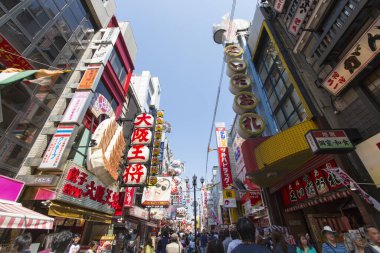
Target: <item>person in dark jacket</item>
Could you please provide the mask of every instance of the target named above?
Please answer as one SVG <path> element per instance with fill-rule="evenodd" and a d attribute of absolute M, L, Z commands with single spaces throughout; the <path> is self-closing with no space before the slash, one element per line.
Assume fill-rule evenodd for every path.
<path fill-rule="evenodd" d="M 372 226 L 366 226 L 364 230 L 369 241 L 369 245 L 366 246 L 364 252 L 367 253 L 380 253 L 380 233 L 378 229 L 376 227 Z"/>
<path fill-rule="evenodd" d="M 295 253 L 296 251 L 296 249 L 286 242 L 285 239 L 284 235 L 279 231 L 276 230 L 272 232 L 272 236 L 273 248 L 273 253 Z"/>
<path fill-rule="evenodd" d="M 17 253 L 30 253 L 30 246 L 32 242 L 32 238 L 30 234 L 31 233 L 25 233 L 27 234 L 22 234 L 16 237 L 14 244 L 14 248 L 16 249 Z"/>

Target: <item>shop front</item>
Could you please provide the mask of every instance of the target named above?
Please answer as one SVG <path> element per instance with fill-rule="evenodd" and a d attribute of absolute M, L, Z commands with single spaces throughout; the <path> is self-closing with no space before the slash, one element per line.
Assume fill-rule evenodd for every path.
<path fill-rule="evenodd" d="M 346 136 L 342 137 L 333 135 L 341 131 L 328 130 L 324 131 L 319 130 L 315 121 L 305 121 L 274 136 L 246 141 L 242 146 L 242 154 L 254 154 L 246 164 L 247 168 L 247 174 L 251 181 L 265 188 L 264 200 L 268 206 L 272 224 L 288 227 L 292 236 L 309 233 L 312 237 L 314 243 L 318 248 L 322 242 L 321 230 L 327 224 L 340 233 L 346 233 L 350 230 L 359 228 L 369 224 L 374 224 L 374 218 L 370 213 L 372 206 L 377 206 L 378 202 L 360 188 L 356 192 L 351 185 L 358 186 L 348 173 L 345 155 L 337 152 L 350 152 L 353 148 L 351 144 L 346 142 Z M 311 146 L 307 138 L 309 132 L 323 133 L 324 140 L 318 140 L 318 147 Z M 330 152 L 323 152 L 324 148 L 328 148 Z M 329 140 L 332 135 L 337 140 Z"/>

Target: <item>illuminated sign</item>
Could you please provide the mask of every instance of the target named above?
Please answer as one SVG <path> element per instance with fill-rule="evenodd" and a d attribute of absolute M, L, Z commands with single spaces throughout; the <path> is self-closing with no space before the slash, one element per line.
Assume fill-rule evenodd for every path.
<path fill-rule="evenodd" d="M 171 188 L 173 184 L 172 179 L 171 177 L 157 177 L 157 183 L 153 186 L 145 187 L 144 190 L 141 202 L 143 206 L 168 206 L 170 205 L 171 195 Z"/>
<path fill-rule="evenodd" d="M 91 101 L 90 98 L 92 97 L 92 93 L 90 91 L 87 91 L 83 92 L 76 92 L 70 102 L 68 107 L 67 107 L 63 117 L 61 121 L 61 123 L 75 123 L 80 124 L 83 119 L 84 115 L 86 112 Z"/>
<path fill-rule="evenodd" d="M 352 151 L 354 147 L 344 130 L 309 130 L 305 136 L 307 141 L 313 153 L 344 153 Z"/>

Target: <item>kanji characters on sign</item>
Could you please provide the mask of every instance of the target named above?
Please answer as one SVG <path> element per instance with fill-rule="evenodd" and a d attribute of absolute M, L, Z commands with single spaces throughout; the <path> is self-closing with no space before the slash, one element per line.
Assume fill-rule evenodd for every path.
<path fill-rule="evenodd" d="M 147 169 L 144 165 L 137 163 L 139 164 L 131 164 L 126 167 L 124 172 L 123 175 L 123 181 L 125 185 L 132 185 L 141 184 L 145 183 L 145 182 L 147 175 Z"/>

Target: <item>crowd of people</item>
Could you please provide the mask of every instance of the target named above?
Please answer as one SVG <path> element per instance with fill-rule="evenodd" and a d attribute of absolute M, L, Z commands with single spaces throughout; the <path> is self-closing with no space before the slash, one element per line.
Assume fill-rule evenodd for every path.
<path fill-rule="evenodd" d="M 195 236 L 191 233 L 187 234 L 174 232 L 169 230 L 164 230 L 156 237 L 148 235 L 143 245 L 140 241 L 140 237 L 136 230 L 125 235 L 126 240 L 126 244 L 122 251 L 124 253 L 317 253 L 316 248 L 321 248 L 322 253 L 380 253 L 380 232 L 375 226 L 368 226 L 364 228 L 365 235 L 360 235 L 353 238 L 353 246 L 346 243 L 337 241 L 337 232 L 333 230 L 330 226 L 325 226 L 321 232 L 325 241 L 322 245 L 315 245 L 308 234 L 300 235 L 294 243 L 287 241 L 283 232 L 278 230 L 273 230 L 270 236 L 265 236 L 257 231 L 253 223 L 247 218 L 240 218 L 236 225 L 218 233 L 214 232 L 207 233 L 205 230 Z M 73 234 L 68 230 L 55 234 L 49 250 L 40 251 L 40 253 L 79 253 L 81 248 L 80 241 L 80 236 Z M 15 239 L 14 246 L 14 252 L 21 253 L 31 253 L 30 247 L 32 242 L 32 238 L 30 234 L 26 233 L 19 236 Z M 100 245 L 97 241 L 92 241 L 86 248 L 86 253 L 111 253 L 111 242 Z"/>

